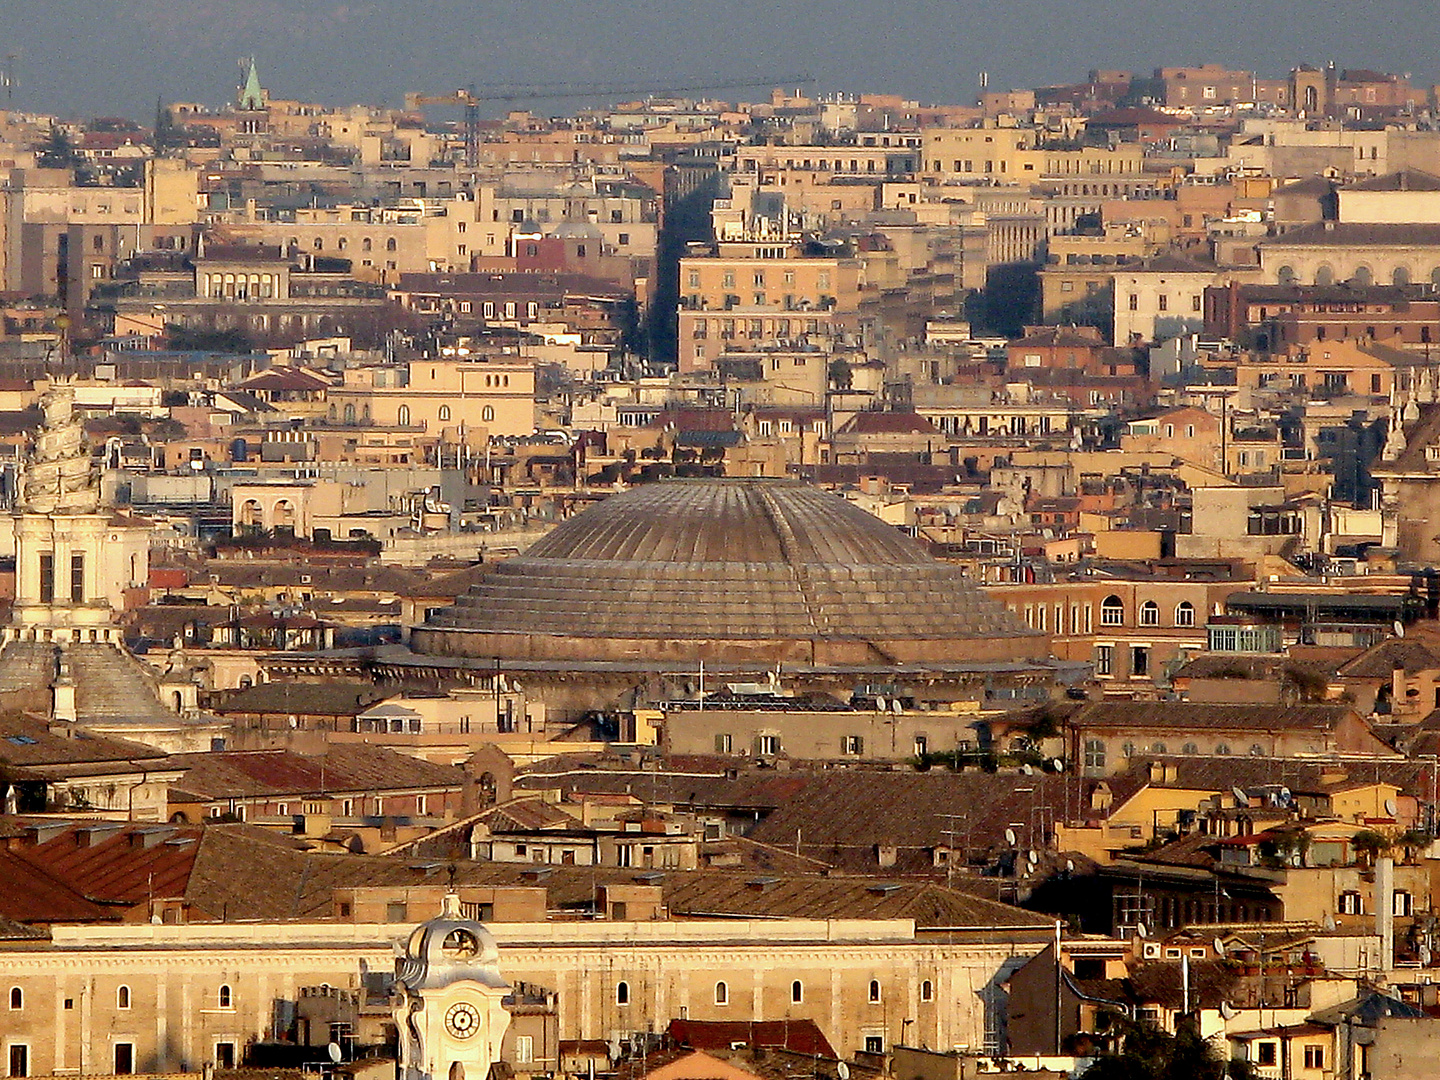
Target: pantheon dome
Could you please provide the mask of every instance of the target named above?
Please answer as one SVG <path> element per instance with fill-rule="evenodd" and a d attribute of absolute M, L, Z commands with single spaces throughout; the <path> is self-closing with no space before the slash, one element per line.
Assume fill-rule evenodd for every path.
<path fill-rule="evenodd" d="M 427 654 L 538 660 L 874 664 L 1044 658 L 1049 642 L 964 578 L 959 568 L 935 560 L 906 535 L 838 496 L 794 481 L 737 479 L 659 482 L 620 493 L 562 523 L 520 556 L 498 563 L 475 587 L 413 630 L 412 649 Z"/>

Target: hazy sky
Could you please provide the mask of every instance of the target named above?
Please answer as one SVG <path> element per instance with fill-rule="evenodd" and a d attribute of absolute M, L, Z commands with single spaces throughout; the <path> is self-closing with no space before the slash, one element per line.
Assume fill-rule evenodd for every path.
<path fill-rule="evenodd" d="M 356 100 L 399 105 L 403 91 L 444 92 L 468 83 L 574 81 L 708 83 L 739 77 L 811 74 L 817 91 L 897 92 L 935 103 L 973 99 L 981 70 L 989 72 L 993 89 L 1079 80 L 1090 67 L 1137 68 L 1211 60 L 1277 77 L 1299 61 L 1412 72 L 1417 81 L 1434 78 L 1437 17 L 1434 4 L 1423 0 L 1362 0 L 1344 5 L 1264 4 L 1231 0 L 1122 0 L 1090 5 L 1042 0 L 708 0 L 589 0 L 81 0 L 3 0 L 0 4 L 0 55 L 16 53 L 15 107 L 80 116 L 116 113 L 149 120 L 157 96 L 219 105 L 231 99 L 240 76 L 235 59 L 253 53 L 271 95 L 339 103 Z"/>

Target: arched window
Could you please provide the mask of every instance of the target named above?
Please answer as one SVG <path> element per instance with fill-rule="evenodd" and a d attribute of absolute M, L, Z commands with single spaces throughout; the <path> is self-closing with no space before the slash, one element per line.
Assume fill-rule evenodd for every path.
<path fill-rule="evenodd" d="M 313 245 L 314 250 L 321 251 L 324 249 L 324 242 L 322 237 L 318 236 L 314 238 Z"/>
<path fill-rule="evenodd" d="M 1193 742 L 1186 742 L 1182 748 L 1182 753 L 1186 755 L 1195 755 L 1199 753 L 1197 744 Z"/>
<path fill-rule="evenodd" d="M 348 245 L 348 239 L 342 236 L 337 241 L 337 249 L 343 251 L 347 249 Z"/>
<path fill-rule="evenodd" d="M 356 419 L 355 407 L 353 403 L 348 403 L 344 405 L 343 415 L 345 424 L 354 424 Z"/>
<path fill-rule="evenodd" d="M 1215 754 L 1218 756 L 1229 756 L 1231 753 L 1231 749 L 1227 743 L 1218 743 L 1215 749 Z"/>
<path fill-rule="evenodd" d="M 389 237 L 386 242 L 386 252 L 395 252 L 397 249 L 397 240 L 393 237 Z"/>
<path fill-rule="evenodd" d="M 1169 753 L 1166 744 L 1162 742 L 1155 742 L 1152 747 L 1152 753 L 1159 755 L 1163 755 Z"/>
<path fill-rule="evenodd" d="M 131 1008 L 131 991 L 128 985 L 120 985 L 117 989 L 116 1000 L 117 1008 L 123 1010 L 127 1010 Z"/>
<path fill-rule="evenodd" d="M 1159 606 L 1154 600 L 1148 600 L 1141 604 L 1139 612 L 1140 626 L 1159 626 Z"/>
<path fill-rule="evenodd" d="M 1297 281 L 1297 276 L 1293 267 L 1289 265 L 1282 265 L 1277 272 L 1277 281 L 1282 285 L 1294 285 Z"/>
<path fill-rule="evenodd" d="M 1404 286 L 1411 284 L 1411 274 L 1409 268 L 1405 266 L 1397 266 L 1392 270 L 1391 277 L 1392 284 L 1398 286 Z"/>
<path fill-rule="evenodd" d="M 442 405 L 439 409 L 438 417 L 440 421 L 449 421 L 451 418 L 451 412 L 448 405 Z"/>
<path fill-rule="evenodd" d="M 920 1000 L 923 1002 L 928 1002 L 933 1000 L 933 984 L 931 980 L 926 979 L 921 981 L 920 992 Z"/>
<path fill-rule="evenodd" d="M 799 980 L 793 980 L 791 986 L 791 1001 L 795 1004 L 803 1003 L 803 983 Z"/>
<path fill-rule="evenodd" d="M 1131 758 L 1136 755 L 1137 745 L 1132 741 L 1126 741 L 1122 747 L 1122 752 L 1126 758 Z"/>
<path fill-rule="evenodd" d="M 1265 750 L 1260 744 L 1256 743 L 1251 745 L 1248 752 L 1250 756 L 1260 757 L 1265 755 Z"/>
<path fill-rule="evenodd" d="M 400 404 L 397 415 L 397 421 L 400 426 L 408 426 L 410 423 L 410 411 L 409 406 L 405 404 Z"/>
<path fill-rule="evenodd" d="M 368 253 L 372 251 L 373 247 L 373 242 L 371 238 L 367 237 L 362 239 L 362 252 Z"/>
<path fill-rule="evenodd" d="M 17 986 L 11 988 L 9 996 L 9 1008 L 12 1010 L 19 1010 L 23 1008 L 23 989 Z"/>
<path fill-rule="evenodd" d="M 1119 626 L 1124 624 L 1124 608 L 1123 603 L 1117 595 L 1111 594 L 1102 601 L 1100 610 L 1102 626 Z"/>
<path fill-rule="evenodd" d="M 1175 626 L 1180 627 L 1193 627 L 1195 623 L 1195 608 L 1189 601 L 1182 601 L 1175 608 Z"/>
<path fill-rule="evenodd" d="M 1367 287 L 1373 284 L 1373 274 L 1371 270 L 1368 266 L 1361 265 L 1355 269 L 1351 279 L 1352 284 L 1359 287 Z"/>
<path fill-rule="evenodd" d="M 621 980 L 616 987 L 616 1004 L 619 1006 L 627 1006 L 630 1002 L 630 989 L 627 982 Z"/>
<path fill-rule="evenodd" d="M 221 984 L 218 990 L 217 999 L 218 1007 L 222 1009 L 228 1009 L 232 1007 L 233 1002 L 232 989 L 229 984 Z"/>
<path fill-rule="evenodd" d="M 868 998 L 871 1003 L 877 1003 L 881 1001 L 881 986 L 878 980 L 872 980 L 869 983 Z"/>
<path fill-rule="evenodd" d="M 720 981 L 715 984 L 714 995 L 714 1001 L 716 1005 L 728 1005 L 728 986 L 724 981 Z"/>
<path fill-rule="evenodd" d="M 482 408 L 481 418 L 485 422 L 492 422 L 495 418 L 495 411 L 493 407 L 487 405 Z"/>
<path fill-rule="evenodd" d="M 1333 269 L 1327 264 L 1323 264 L 1315 271 L 1315 284 L 1321 286 L 1328 286 L 1334 284 L 1335 277 Z"/>

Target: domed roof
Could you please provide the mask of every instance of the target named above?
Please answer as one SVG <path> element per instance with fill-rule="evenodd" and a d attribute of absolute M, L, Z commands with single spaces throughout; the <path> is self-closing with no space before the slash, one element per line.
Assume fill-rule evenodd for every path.
<path fill-rule="evenodd" d="M 448 893 L 441 915 L 419 925 L 412 933 L 397 966 L 397 978 L 413 990 L 439 988 L 458 981 L 473 981 L 487 986 L 502 987 L 506 985 L 498 970 L 499 950 L 494 938 L 483 924 L 460 914 L 458 897 Z"/>
<path fill-rule="evenodd" d="M 934 560 L 908 536 L 838 496 L 800 483 L 774 480 L 685 480 L 644 485 L 610 498 L 560 525 L 523 555 L 500 563 L 452 607 L 436 613 L 415 633 L 417 649 L 473 655 L 514 655 L 513 651 L 467 647 L 458 634 L 523 635 L 533 644 L 537 636 L 663 642 L 665 656 L 704 655 L 683 643 L 861 641 L 876 646 L 868 659 L 895 658 L 885 642 L 1025 638 L 1020 651 L 1035 652 L 1036 637 L 1006 609 L 965 580 L 959 568 Z M 803 658 L 791 649 L 782 658 Z"/>

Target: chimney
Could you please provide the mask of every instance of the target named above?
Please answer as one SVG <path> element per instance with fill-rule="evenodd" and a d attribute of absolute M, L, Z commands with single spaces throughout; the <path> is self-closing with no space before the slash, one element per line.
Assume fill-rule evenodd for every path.
<path fill-rule="evenodd" d="M 1374 897 L 1376 934 L 1380 939 L 1380 958 L 1385 972 L 1394 967 L 1394 863 L 1391 857 L 1382 855 L 1376 861 L 1373 893 Z"/>

